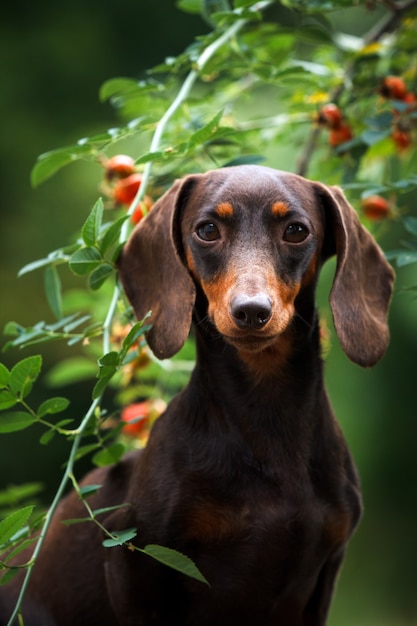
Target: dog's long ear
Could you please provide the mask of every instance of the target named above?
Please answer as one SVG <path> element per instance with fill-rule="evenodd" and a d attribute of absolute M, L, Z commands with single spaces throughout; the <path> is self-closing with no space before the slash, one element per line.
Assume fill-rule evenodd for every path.
<path fill-rule="evenodd" d="M 183 345 L 190 331 L 195 294 L 195 287 L 190 275 L 179 256 L 173 234 L 174 223 L 183 203 L 191 192 L 192 184 L 195 177 L 188 177 L 176 182 L 155 204 L 148 215 L 136 226 L 124 248 L 117 263 L 121 282 L 138 319 L 142 320 L 148 312 L 152 311 L 150 319 L 152 327 L 146 335 L 149 346 L 159 359 L 172 357 Z"/>
<path fill-rule="evenodd" d="M 316 183 L 326 217 L 326 230 L 324 246 L 324 258 L 337 254 L 336 272 L 330 295 L 330 302 L 336 331 L 342 347 L 349 358 L 361 366 L 372 366 L 382 357 L 386 350 L 389 340 L 389 332 L 387 320 L 394 278 L 393 270 L 386 260 L 382 251 L 371 235 L 361 224 L 355 211 L 339 188 L 326 186 Z"/>

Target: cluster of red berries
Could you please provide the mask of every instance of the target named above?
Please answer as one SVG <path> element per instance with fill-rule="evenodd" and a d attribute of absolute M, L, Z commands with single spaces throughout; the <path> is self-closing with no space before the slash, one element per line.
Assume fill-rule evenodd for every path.
<path fill-rule="evenodd" d="M 115 206 L 130 206 L 137 194 L 142 182 L 142 175 L 136 168 L 134 159 L 127 155 L 119 154 L 102 161 L 105 173 L 105 191 Z M 138 223 L 144 215 L 152 206 L 152 201 L 147 195 L 143 202 L 139 204 L 132 215 L 131 219 L 134 224 Z"/>
<path fill-rule="evenodd" d="M 353 135 L 352 129 L 344 117 L 338 106 L 332 103 L 330 103 L 323 106 L 319 111 L 317 117 L 317 123 L 323 127 L 329 129 L 329 143 L 334 148 L 352 139 Z"/>
<path fill-rule="evenodd" d="M 401 77 L 395 76 L 386 76 L 382 82 L 379 89 L 379 93 L 383 98 L 393 101 L 392 108 L 394 119 L 392 134 L 392 138 L 398 150 L 403 151 L 412 145 L 412 125 L 409 117 L 409 113 L 416 108 L 416 98 L 414 94 L 408 90 L 404 81 Z"/>
<path fill-rule="evenodd" d="M 394 121 L 391 136 L 398 151 L 403 151 L 412 144 L 412 121 L 410 120 L 409 113 L 417 108 L 417 103 L 415 95 L 407 89 L 405 82 L 401 77 L 393 76 L 388 76 L 383 79 L 378 89 L 378 93 L 385 99 L 392 101 L 392 109 L 394 117 Z M 333 103 L 328 103 L 321 108 L 316 117 L 316 122 L 321 126 L 329 130 L 329 144 L 334 148 L 352 139 L 353 135 L 352 128 L 337 105 Z"/>

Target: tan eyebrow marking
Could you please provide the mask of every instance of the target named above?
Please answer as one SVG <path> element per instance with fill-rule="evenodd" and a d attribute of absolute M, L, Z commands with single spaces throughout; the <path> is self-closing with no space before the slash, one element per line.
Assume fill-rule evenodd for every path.
<path fill-rule="evenodd" d="M 289 211 L 290 210 L 288 206 L 283 202 L 277 202 L 273 204 L 271 208 L 272 214 L 278 217 L 284 217 Z"/>
<path fill-rule="evenodd" d="M 230 203 L 226 202 L 217 205 L 215 210 L 217 214 L 221 217 L 232 217 L 234 212 L 233 207 Z"/>

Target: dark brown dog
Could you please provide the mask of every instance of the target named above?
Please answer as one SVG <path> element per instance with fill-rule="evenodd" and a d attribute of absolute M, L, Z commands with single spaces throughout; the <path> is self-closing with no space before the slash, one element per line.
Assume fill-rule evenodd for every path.
<path fill-rule="evenodd" d="M 258 166 L 241 166 L 192 175 L 175 183 L 134 231 L 121 256 L 119 266 L 121 281 L 139 319 L 152 309 L 148 343 L 158 358 L 171 357 L 181 348 L 194 321 L 198 357 L 189 385 L 174 399 L 154 427 L 147 448 L 110 469 L 98 469 L 87 477 L 86 482 L 104 485 L 90 502 L 93 508 L 130 503 L 102 520 L 109 530 L 137 529 L 137 545 L 158 544 L 175 549 L 192 558 L 211 586 L 200 583 L 125 547 L 106 549 L 96 525 L 86 523 L 65 527 L 60 520 L 84 516 L 83 504 L 70 494 L 61 504 L 33 574 L 27 598 L 26 624 L 69 626 L 157 625 L 162 626 L 323 626 L 346 545 L 361 515 L 361 497 L 356 471 L 324 390 L 318 320 L 313 296 L 320 268 L 326 259 L 337 253 L 337 267 L 330 300 L 337 335 L 348 357 L 362 366 L 373 366 L 385 352 L 389 338 L 386 320 L 394 274 L 371 235 L 363 228 L 341 191 L 289 174 Z M 9 612 L 16 598 L 14 585 L 0 592 Z"/>

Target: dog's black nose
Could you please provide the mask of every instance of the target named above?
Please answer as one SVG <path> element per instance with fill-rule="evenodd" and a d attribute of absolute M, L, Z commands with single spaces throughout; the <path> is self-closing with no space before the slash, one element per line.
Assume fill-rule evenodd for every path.
<path fill-rule="evenodd" d="M 238 295 L 233 298 L 230 309 L 232 318 L 237 326 L 243 329 L 247 328 L 258 329 L 265 325 L 271 317 L 272 313 L 272 303 L 267 295 L 259 294 L 252 297 L 244 295 Z"/>

